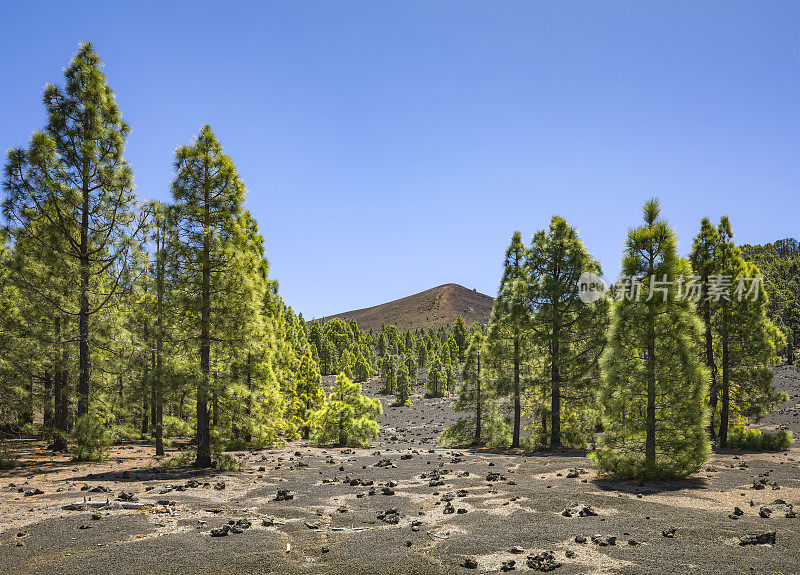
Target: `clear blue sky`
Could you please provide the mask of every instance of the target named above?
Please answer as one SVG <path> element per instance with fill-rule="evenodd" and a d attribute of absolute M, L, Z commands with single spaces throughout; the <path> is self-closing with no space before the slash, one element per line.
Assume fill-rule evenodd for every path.
<path fill-rule="evenodd" d="M 41 97 L 43 84 L 61 82 L 61 72 L 82 40 L 95 43 L 125 118 L 134 127 L 125 153 L 133 167 L 140 199 L 168 199 L 174 148 L 190 141 L 204 123 L 210 124 L 235 162 L 249 190 L 247 203 L 266 239 L 267 253 L 285 300 L 308 319 L 394 299 L 450 281 L 494 295 L 499 281 L 503 252 L 514 229 L 527 239 L 556 213 L 570 220 L 610 276 L 615 275 L 627 228 L 639 222 L 641 204 L 652 195 L 660 198 L 686 252 L 703 216 L 730 215 L 739 242 L 760 243 L 800 234 L 800 3 L 795 0 L 745 1 L 536 1 L 104 2 L 1 0 L 0 13 L 0 149 L 23 145 L 45 120 Z"/>

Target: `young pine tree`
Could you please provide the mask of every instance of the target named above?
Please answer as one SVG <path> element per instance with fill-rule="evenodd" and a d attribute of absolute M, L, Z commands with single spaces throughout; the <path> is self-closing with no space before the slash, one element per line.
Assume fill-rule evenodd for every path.
<path fill-rule="evenodd" d="M 298 408 L 296 414 L 300 421 L 300 427 L 303 439 L 309 439 L 315 422 L 313 414 L 324 405 L 325 393 L 321 383 L 321 376 L 317 365 L 308 352 L 301 358 L 297 374 L 296 400 Z"/>
<path fill-rule="evenodd" d="M 363 396 L 360 384 L 350 381 L 344 373 L 340 373 L 332 390 L 323 407 L 314 413 L 314 418 L 316 427 L 311 439 L 318 444 L 333 444 L 343 446 L 364 446 L 368 444 L 368 438 L 377 436 L 378 430 L 376 419 L 382 412 L 380 400 Z"/>
<path fill-rule="evenodd" d="M 365 382 L 368 378 L 371 372 L 370 366 L 369 365 L 363 354 L 359 353 L 353 370 L 354 376 L 355 381 L 360 382 Z"/>
<path fill-rule="evenodd" d="M 408 401 L 410 396 L 411 388 L 410 376 L 409 375 L 407 366 L 404 362 L 400 364 L 397 375 L 397 385 L 395 394 L 396 398 L 396 405 L 402 406 L 404 405 L 408 405 Z"/>
<path fill-rule="evenodd" d="M 708 373 L 700 358 L 702 326 L 694 311 L 693 302 L 676 295 L 677 279 L 693 274 L 689 263 L 677 255 L 675 234 L 666 221 L 660 219 L 660 207 L 655 199 L 644 205 L 644 225 L 629 232 L 622 264 L 622 276 L 631 280 L 630 284 L 620 288 L 620 297 L 613 306 L 607 346 L 601 360 L 602 374 L 601 398 L 605 408 L 606 432 L 601 436 L 593 457 L 603 471 L 626 477 L 653 478 L 679 478 L 696 472 L 710 455 L 710 445 L 706 434 Z M 636 286 L 642 286 L 637 298 Z"/>
<path fill-rule="evenodd" d="M 439 356 L 435 355 L 428 372 L 428 379 L 427 383 L 428 387 L 428 392 L 426 395 L 429 397 L 444 397 L 446 393 L 445 387 L 446 381 L 443 372 L 442 363 Z"/>
<path fill-rule="evenodd" d="M 710 374 L 709 399 L 710 419 L 709 429 L 712 439 L 716 437 L 716 429 L 715 425 L 719 395 L 717 365 L 714 353 L 714 341 L 712 327 L 712 318 L 717 306 L 712 298 L 702 297 L 697 302 L 698 312 L 703 320 L 704 328 L 704 359 Z M 693 271 L 701 285 L 709 286 L 711 276 L 715 274 L 715 267 L 716 251 L 719 240 L 717 229 L 713 226 L 708 218 L 702 218 L 700 233 L 694 238 L 690 260 Z"/>
<path fill-rule="evenodd" d="M 466 417 L 461 417 L 456 423 L 443 431 L 439 440 L 442 445 L 449 446 L 481 445 L 504 446 L 508 444 L 508 426 L 505 421 L 498 413 L 497 407 L 489 394 L 484 383 L 485 375 L 484 367 L 485 345 L 485 337 L 479 332 L 474 332 L 465 354 L 465 360 L 462 372 L 462 382 L 458 390 L 458 399 L 452 403 L 454 411 L 467 413 Z"/>
<path fill-rule="evenodd" d="M 417 368 L 418 370 L 417 362 L 413 354 L 413 348 L 406 356 L 404 362 L 406 366 L 408 372 L 409 380 L 410 387 L 413 389 L 417 382 Z"/>
<path fill-rule="evenodd" d="M 394 394 L 396 386 L 396 366 L 393 357 L 388 353 L 383 356 L 381 364 L 381 378 L 382 384 L 381 393 L 386 394 Z"/>
<path fill-rule="evenodd" d="M 513 427 L 511 448 L 520 447 L 520 436 L 522 405 L 523 381 L 521 377 L 521 369 L 525 353 L 524 342 L 528 328 L 529 309 L 527 293 L 528 289 L 528 280 L 524 264 L 527 253 L 520 232 L 515 232 L 505 255 L 503 275 L 491 315 L 488 339 L 488 347 L 489 351 L 487 360 L 496 375 L 495 390 L 498 396 L 511 396 L 513 403 Z"/>
<path fill-rule="evenodd" d="M 470 343 L 467 338 L 467 328 L 462 316 L 459 314 L 453 327 L 453 337 L 458 349 L 458 354 L 459 362 L 463 362 L 465 359 L 465 354 L 468 344 Z"/>
<path fill-rule="evenodd" d="M 714 255 L 714 274 L 710 275 L 711 287 L 707 296 L 715 300 L 717 305 L 712 321 L 718 342 L 718 360 L 721 367 L 721 400 L 719 408 L 719 443 L 722 448 L 727 446 L 729 429 L 736 418 L 742 425 L 752 418 L 759 418 L 786 400 L 786 393 L 776 393 L 772 386 L 773 368 L 778 362 L 778 352 L 786 343 L 779 329 L 766 316 L 768 299 L 764 288 L 755 289 L 762 278 L 760 270 L 752 263 L 745 260 L 739 248 L 734 244 L 732 228 L 727 217 L 723 217 L 718 228 L 718 239 Z M 728 286 L 732 292 L 728 297 Z"/>

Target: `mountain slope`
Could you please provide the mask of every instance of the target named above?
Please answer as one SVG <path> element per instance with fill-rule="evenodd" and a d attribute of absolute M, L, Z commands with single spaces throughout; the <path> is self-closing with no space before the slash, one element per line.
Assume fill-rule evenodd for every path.
<path fill-rule="evenodd" d="M 402 331 L 436 327 L 452 324 L 460 313 L 467 324 L 475 322 L 488 322 L 494 298 L 451 282 L 410 296 L 371 307 L 327 316 L 322 319 L 327 320 L 336 317 L 349 321 L 354 318 L 360 328 L 366 330 L 372 329 L 379 330 L 382 325 L 395 325 Z"/>

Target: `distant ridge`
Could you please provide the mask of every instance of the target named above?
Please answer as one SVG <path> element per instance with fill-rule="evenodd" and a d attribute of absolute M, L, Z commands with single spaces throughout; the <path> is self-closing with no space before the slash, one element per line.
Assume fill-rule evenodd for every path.
<path fill-rule="evenodd" d="M 360 328 L 366 330 L 379 330 L 382 325 L 395 325 L 401 331 L 414 330 L 422 328 L 427 329 L 452 324 L 460 313 L 467 324 L 478 322 L 488 322 L 493 304 L 493 298 L 489 296 L 467 288 L 458 284 L 449 283 L 406 297 L 371 307 L 325 316 L 324 321 L 337 317 L 347 321 L 355 319 Z"/>

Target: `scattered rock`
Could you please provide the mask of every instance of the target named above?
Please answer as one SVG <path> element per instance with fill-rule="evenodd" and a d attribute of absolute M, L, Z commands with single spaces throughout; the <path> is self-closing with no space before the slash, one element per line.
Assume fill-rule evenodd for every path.
<path fill-rule="evenodd" d="M 516 561 L 512 559 L 510 559 L 503 562 L 500 567 L 500 571 L 504 572 L 511 571 L 516 569 Z"/>
<path fill-rule="evenodd" d="M 536 555 L 529 555 L 527 558 L 527 566 L 532 569 L 545 572 L 552 571 L 562 566 L 561 562 L 557 561 L 552 551 L 546 551 Z"/>
<path fill-rule="evenodd" d="M 775 545 L 776 539 L 776 532 L 774 531 L 757 534 L 747 534 L 740 537 L 739 545 L 743 546 L 750 545 Z"/>
<path fill-rule="evenodd" d="M 565 508 L 561 515 L 565 517 L 579 517 L 598 516 L 597 512 L 589 505 L 582 504 L 578 504 L 573 503 L 569 507 Z"/>
<path fill-rule="evenodd" d="M 288 490 L 278 490 L 276 497 L 272 501 L 288 501 L 294 499 L 294 495 Z"/>

